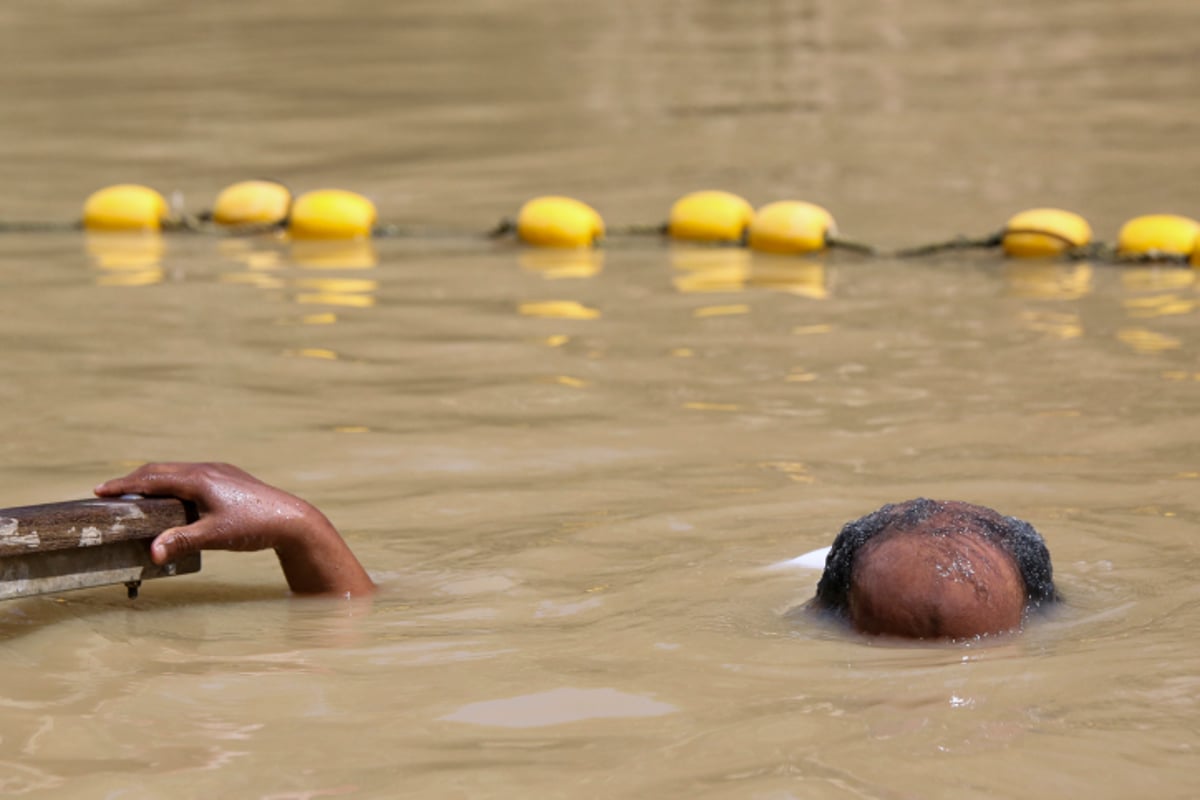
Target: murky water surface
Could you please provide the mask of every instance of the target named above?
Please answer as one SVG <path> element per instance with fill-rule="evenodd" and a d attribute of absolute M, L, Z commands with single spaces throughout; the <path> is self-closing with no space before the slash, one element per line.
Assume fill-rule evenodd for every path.
<path fill-rule="evenodd" d="M 0 607 L 0 793 L 66 797 L 420 797 L 1190 797 L 1200 793 L 1200 554 L 1200 296 L 1195 271 L 1005 262 L 989 253 L 906 262 L 841 254 L 799 261 L 624 241 L 593 255 L 534 254 L 467 236 L 389 240 L 330 255 L 271 241 L 168 237 L 162 250 L 65 234 L 0 237 L 1 505 L 82 497 L 97 482 L 146 459 L 229 460 L 314 501 L 329 513 L 386 589 L 372 605 L 287 599 L 272 555 L 209 555 L 200 575 L 149 584 L 132 604 L 118 588 L 9 602 Z M 0 10 L 0 219 L 72 219 L 86 193 L 111 181 L 147 181 L 202 209 L 224 183 L 265 173 L 304 189 L 334 184 L 371 195 L 386 220 L 481 232 L 537 192 L 571 193 L 595 204 L 613 225 L 657 222 L 680 193 L 710 186 L 741 192 L 757 204 L 790 196 L 826 203 L 847 233 L 889 246 L 992 231 L 1020 208 L 1058 204 L 1084 213 L 1107 241 L 1124 218 L 1160 210 L 1197 215 L 1200 7 L 1190 0 L 1129 3 L 769 2 L 150 3 L 109 0 L 85 3 L 10 3 Z M 784 614 L 812 594 L 816 573 L 765 567 L 828 543 L 842 523 L 882 504 L 921 495 L 982 502 L 1034 522 L 1050 543 L 1066 607 L 1009 641 L 958 647 L 884 646 Z"/>

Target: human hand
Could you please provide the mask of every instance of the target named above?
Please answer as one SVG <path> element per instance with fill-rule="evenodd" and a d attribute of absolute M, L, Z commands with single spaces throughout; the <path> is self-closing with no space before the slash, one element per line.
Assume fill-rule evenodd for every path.
<path fill-rule="evenodd" d="M 151 463 L 138 468 L 126 476 L 104 482 L 93 490 L 100 497 L 134 493 L 152 496 L 171 496 L 194 503 L 201 517 L 196 522 L 164 531 L 151 544 L 151 558 L 160 565 L 192 552 L 204 550 L 250 551 L 274 548 L 291 590 L 300 593 L 366 594 L 373 590 L 373 583 L 328 519 L 315 507 L 297 497 L 265 483 L 233 465 L 217 463 Z"/>

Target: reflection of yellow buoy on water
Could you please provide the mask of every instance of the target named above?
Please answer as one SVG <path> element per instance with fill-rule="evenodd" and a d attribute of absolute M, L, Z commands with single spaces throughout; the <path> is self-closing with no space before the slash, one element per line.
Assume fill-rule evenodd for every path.
<path fill-rule="evenodd" d="M 1092 288 L 1093 266 L 1085 262 L 1070 264 L 1030 261 L 1013 261 L 1006 265 L 1005 276 L 1014 296 L 1026 298 L 1053 300 L 1072 300 L 1081 298 L 1089 294 Z"/>
<path fill-rule="evenodd" d="M 266 180 L 251 180 L 232 184 L 221 191 L 215 201 L 212 214 L 214 222 L 226 225 L 259 224 L 282 224 L 287 218 L 292 200 L 290 191 L 282 183 Z"/>
<path fill-rule="evenodd" d="M 1188 289 L 1196 285 L 1197 281 L 1196 273 L 1191 270 L 1165 270 L 1152 267 L 1140 266 L 1131 266 L 1121 271 L 1121 283 L 1124 289 L 1136 292 L 1167 292 Z"/>
<path fill-rule="evenodd" d="M 260 240 L 241 237 L 230 237 L 218 240 L 216 248 L 218 253 L 225 259 L 245 266 L 252 271 L 262 271 L 277 270 L 282 267 L 282 253 L 277 249 L 269 244 L 265 247 Z"/>
<path fill-rule="evenodd" d="M 289 258 L 292 263 L 302 267 L 316 269 L 368 269 L 376 266 L 378 259 L 372 242 L 366 238 L 352 240 L 303 240 L 293 241 L 289 250 Z"/>
<path fill-rule="evenodd" d="M 706 190 L 689 193 L 677 200 L 669 211 L 668 234 L 674 239 L 709 242 L 739 242 L 743 240 L 754 216 L 754 211 L 750 203 L 738 195 L 718 190 Z"/>
<path fill-rule="evenodd" d="M 1003 233 L 1002 244 L 1006 256 L 1020 258 L 1034 258 L 1060 255 L 1069 250 L 1085 246 L 1091 242 L 1092 232 L 1090 225 L 1083 217 L 1072 212 L 1053 208 L 1037 208 L 1020 212 L 1008 220 Z"/>
<path fill-rule="evenodd" d="M 673 278 L 674 288 L 683 293 L 703 293 L 738 292 L 743 290 L 750 273 L 751 254 L 742 248 L 720 248 L 678 245 L 670 247 L 670 257 L 673 268 L 681 272 Z"/>
<path fill-rule="evenodd" d="M 96 231 L 156 231 L 161 229 L 163 221 L 169 218 L 168 204 L 159 192 L 144 186 L 132 184 L 121 184 L 100 189 L 88 197 L 83 207 L 83 224 L 86 229 Z"/>
<path fill-rule="evenodd" d="M 1147 353 L 1157 353 L 1181 348 L 1182 341 L 1172 336 L 1141 328 L 1125 328 L 1118 331 L 1117 335 L 1118 339 L 1138 352 Z"/>
<path fill-rule="evenodd" d="M 521 251 L 518 259 L 521 267 L 526 270 L 541 273 L 546 279 L 585 278 L 598 274 L 603 269 L 604 253 L 594 249 L 530 249 Z"/>
<path fill-rule="evenodd" d="M 588 320 L 597 318 L 601 316 L 601 312 L 597 309 L 585 306 L 577 301 L 565 300 L 548 300 L 550 301 L 530 302 L 522 303 L 518 309 L 518 313 L 523 316 L 543 318 Z"/>
<path fill-rule="evenodd" d="M 292 237 L 298 239 L 358 239 L 370 237 L 377 219 L 375 204 L 362 195 L 344 190 L 325 189 L 307 192 L 298 197 L 293 204 L 289 227 Z"/>
<path fill-rule="evenodd" d="M 96 278 L 97 284 L 105 286 L 141 286 L 162 282 L 164 274 L 161 264 L 165 250 L 163 239 L 157 232 L 88 232 L 85 242 L 86 251 L 93 262 L 102 272 Z"/>
<path fill-rule="evenodd" d="M 376 280 L 362 278 L 321 277 L 296 279 L 295 286 L 301 291 L 295 295 L 295 302 L 302 305 L 330 305 L 361 308 L 372 307 L 376 301 L 374 295 L 380 286 Z"/>
<path fill-rule="evenodd" d="M 1157 214 L 1136 217 L 1126 222 L 1119 231 L 1117 248 L 1120 255 L 1157 256 L 1193 256 L 1200 240 L 1200 222 L 1190 218 L 1171 214 Z"/>
<path fill-rule="evenodd" d="M 749 283 L 754 286 L 814 299 L 827 299 L 829 294 L 826 282 L 825 266 L 818 261 L 760 258 L 754 260 L 749 279 Z"/>
<path fill-rule="evenodd" d="M 516 224 L 517 234 L 520 240 L 527 244 L 540 247 L 565 248 L 580 248 L 592 246 L 605 235 L 604 221 L 595 210 L 583 202 L 568 197 L 556 196 L 541 196 L 528 201 L 520 208 Z"/>
<path fill-rule="evenodd" d="M 786 254 L 822 251 L 827 247 L 829 237 L 837 232 L 835 222 L 827 210 L 817 205 L 800 201 L 778 201 L 764 206 L 757 211 L 750 226 L 749 237 L 749 246 L 753 249 L 766 252 Z"/>

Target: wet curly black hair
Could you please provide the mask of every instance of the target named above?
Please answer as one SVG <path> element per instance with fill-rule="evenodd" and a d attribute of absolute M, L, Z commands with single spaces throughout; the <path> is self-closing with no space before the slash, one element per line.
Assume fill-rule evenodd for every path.
<path fill-rule="evenodd" d="M 957 502 L 951 503 L 919 498 L 902 503 L 886 505 L 874 512 L 845 525 L 833 543 L 811 605 L 815 609 L 840 615 L 847 614 L 851 576 L 855 558 L 865 543 L 886 529 L 899 530 L 912 529 L 936 516 L 940 520 L 928 533 L 935 535 L 947 535 L 970 531 L 998 544 L 1013 558 L 1024 581 L 1027 608 L 1037 608 L 1060 599 L 1053 582 L 1051 558 L 1043 538 L 1030 524 L 1014 517 L 1001 515 L 990 508 Z"/>

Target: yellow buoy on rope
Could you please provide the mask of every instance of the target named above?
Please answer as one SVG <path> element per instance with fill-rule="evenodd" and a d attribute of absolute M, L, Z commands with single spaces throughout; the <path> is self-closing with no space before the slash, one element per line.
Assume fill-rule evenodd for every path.
<path fill-rule="evenodd" d="M 212 212 L 213 221 L 225 225 L 264 224 L 281 224 L 287 219 L 293 198 L 288 188 L 279 182 L 267 180 L 248 180 L 229 185 L 218 194 Z"/>
<path fill-rule="evenodd" d="M 131 184 L 119 184 L 99 189 L 86 199 L 83 209 L 83 226 L 90 231 L 158 231 L 170 216 L 166 200 L 159 192 L 146 186 Z"/>
<path fill-rule="evenodd" d="M 801 201 L 777 201 L 762 207 L 755 214 L 749 229 L 749 246 L 753 249 L 765 252 L 787 254 L 823 251 L 828 245 L 829 238 L 836 234 L 836 224 L 830 213 L 819 205 Z"/>
<path fill-rule="evenodd" d="M 349 191 L 334 189 L 321 189 L 307 192 L 298 197 L 293 204 L 289 224 L 289 231 L 295 239 L 353 239 L 370 237 L 377 219 L 377 212 L 373 203 L 362 195 Z"/>
<path fill-rule="evenodd" d="M 572 248 L 591 247 L 605 235 L 605 226 L 602 218 L 592 207 L 576 199 L 560 196 L 539 196 L 526 202 L 519 211 L 516 223 L 517 237 L 526 244 L 541 247 Z"/>
<path fill-rule="evenodd" d="M 1020 258 L 1031 258 L 1057 256 L 1070 250 L 1091 244 L 1092 230 L 1088 222 L 1081 216 L 1073 212 L 1054 208 L 1036 208 L 1020 212 L 1009 219 L 1005 226 L 1001 243 L 1006 256 Z"/>
<path fill-rule="evenodd" d="M 671 207 L 668 222 L 668 235 L 673 239 L 706 242 L 742 242 L 754 217 L 754 210 L 750 203 L 740 196 L 720 190 L 702 190 L 687 194 L 677 200 Z"/>
<path fill-rule="evenodd" d="M 1154 256 L 1192 256 L 1195 264 L 1195 252 L 1200 243 L 1200 222 L 1184 216 L 1169 214 L 1156 214 L 1136 217 L 1126 222 L 1119 231 L 1117 247 L 1119 255 Z"/>

